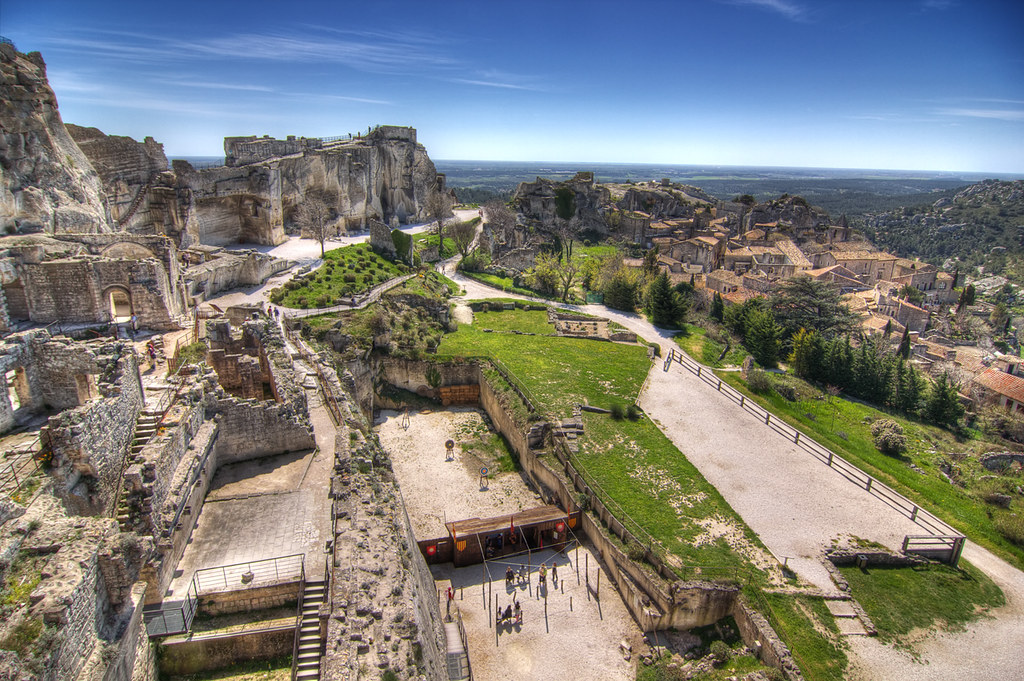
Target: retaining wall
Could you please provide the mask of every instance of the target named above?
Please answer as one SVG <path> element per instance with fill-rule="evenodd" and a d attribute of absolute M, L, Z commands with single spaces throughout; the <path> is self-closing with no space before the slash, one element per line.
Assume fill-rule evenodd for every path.
<path fill-rule="evenodd" d="M 162 640 L 159 670 L 162 675 L 184 675 L 230 667 L 240 660 L 268 660 L 292 654 L 295 625 L 284 626 L 264 629 L 235 634 L 195 635 L 188 638 L 174 637 Z"/>

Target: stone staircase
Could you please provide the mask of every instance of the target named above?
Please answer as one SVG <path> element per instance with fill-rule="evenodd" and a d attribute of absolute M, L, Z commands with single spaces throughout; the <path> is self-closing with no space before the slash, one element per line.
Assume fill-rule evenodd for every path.
<path fill-rule="evenodd" d="M 298 640 L 294 668 L 295 672 L 293 678 L 298 681 L 314 681 L 320 678 L 320 667 L 323 643 L 320 630 L 319 609 L 324 600 L 325 588 L 325 581 L 307 581 L 302 597 L 301 618 L 299 623 Z"/>
<path fill-rule="evenodd" d="M 125 462 L 125 468 L 138 460 L 139 455 L 143 448 L 156 434 L 163 412 L 144 408 L 137 416 L 133 440 Z M 126 492 L 122 489 L 118 499 L 116 518 L 122 531 L 131 531 L 131 521 Z"/>
<path fill-rule="evenodd" d="M 152 180 L 147 180 L 140 188 L 126 212 L 118 221 L 118 226 L 122 227 L 126 226 L 137 211 L 141 205 L 152 185 Z"/>

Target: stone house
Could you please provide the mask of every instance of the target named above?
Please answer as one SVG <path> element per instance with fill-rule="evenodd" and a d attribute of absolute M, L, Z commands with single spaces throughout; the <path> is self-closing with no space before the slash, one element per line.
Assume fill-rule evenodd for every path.
<path fill-rule="evenodd" d="M 621 215 L 620 232 L 634 243 L 636 243 L 647 246 L 648 234 L 651 222 L 651 218 L 649 214 L 639 211 L 626 211 Z"/>
<path fill-rule="evenodd" d="M 980 387 L 985 399 L 992 403 L 999 404 L 1014 413 L 1024 410 L 1024 378 L 995 368 L 989 368 L 974 378 L 975 384 Z"/>

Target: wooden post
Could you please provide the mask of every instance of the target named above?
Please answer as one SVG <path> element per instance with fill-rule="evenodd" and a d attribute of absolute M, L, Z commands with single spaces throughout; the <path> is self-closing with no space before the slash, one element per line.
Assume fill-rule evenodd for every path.
<path fill-rule="evenodd" d="M 573 598 L 574 597 L 570 596 L 570 611 L 573 611 Z"/>
<path fill-rule="evenodd" d="M 828 466 L 831 467 L 833 463 L 833 461 L 834 453 L 830 451 L 829 453 L 828 460 Z"/>
<path fill-rule="evenodd" d="M 916 522 L 918 512 L 919 508 L 915 505 L 912 511 L 910 518 L 913 522 Z"/>
<path fill-rule="evenodd" d="M 870 492 L 873 480 L 873 479 L 869 477 L 866 486 L 866 491 Z"/>
<path fill-rule="evenodd" d="M 766 411 L 765 420 L 765 424 L 768 425 L 770 424 L 770 413 L 767 413 Z"/>
<path fill-rule="evenodd" d="M 721 391 L 722 383 L 721 379 L 718 380 L 717 389 L 719 391 Z"/>
<path fill-rule="evenodd" d="M 600 568 L 598 565 L 597 572 L 597 578 L 596 597 L 599 601 L 600 599 Z"/>
<path fill-rule="evenodd" d="M 499 643 L 499 627 L 497 622 L 497 618 L 495 616 L 495 626 L 496 644 L 496 648 Z M 500 612 L 499 607 L 500 607 L 497 601 L 497 596 L 495 596 L 495 613 Z"/>
<path fill-rule="evenodd" d="M 741 399 L 740 404 L 741 407 L 744 407 L 745 403 L 745 396 L 743 395 L 741 395 Z"/>
<path fill-rule="evenodd" d="M 578 586 L 580 583 L 580 577 L 578 561 L 578 555 L 579 543 L 577 543 L 575 554 L 576 552 L 575 568 L 577 579 Z"/>
<path fill-rule="evenodd" d="M 797 444 L 799 444 L 800 434 L 798 431 L 795 433 L 795 437 L 794 442 Z"/>
<path fill-rule="evenodd" d="M 701 375 L 701 368 L 699 365 L 697 371 L 697 376 L 700 377 Z"/>

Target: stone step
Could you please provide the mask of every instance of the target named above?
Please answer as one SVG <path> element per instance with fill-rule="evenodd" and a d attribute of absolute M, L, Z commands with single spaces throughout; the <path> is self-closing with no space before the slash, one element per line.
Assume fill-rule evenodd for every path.
<path fill-rule="evenodd" d="M 319 667 L 315 670 L 305 670 L 297 671 L 295 677 L 296 681 L 314 681 L 319 679 Z"/>
<path fill-rule="evenodd" d="M 301 662 L 296 665 L 296 670 L 319 670 L 320 664 L 319 659 L 311 661 L 305 662 Z"/>
<path fill-rule="evenodd" d="M 300 662 L 310 661 L 314 660 L 319 660 L 320 656 L 319 651 L 304 651 L 300 648 L 297 658 Z"/>

